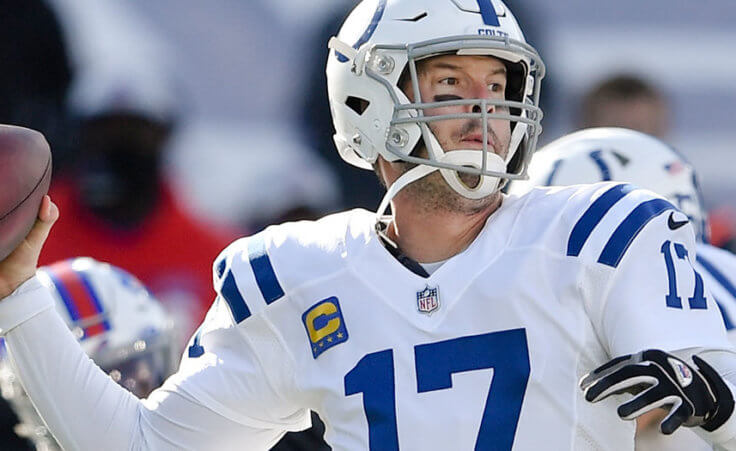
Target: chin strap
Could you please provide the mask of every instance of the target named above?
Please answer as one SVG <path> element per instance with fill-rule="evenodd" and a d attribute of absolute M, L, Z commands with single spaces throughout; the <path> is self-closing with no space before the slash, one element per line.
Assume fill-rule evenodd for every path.
<path fill-rule="evenodd" d="M 383 238 L 396 247 L 396 245 L 391 239 L 387 237 L 385 231 L 394 220 L 393 205 L 391 215 L 384 215 L 393 198 L 397 195 L 400 190 L 411 183 L 439 169 L 438 168 L 424 165 L 418 165 L 400 176 L 388 189 L 382 200 L 376 213 L 376 230 Z M 382 224 L 386 227 L 381 227 Z"/>
<path fill-rule="evenodd" d="M 456 170 L 444 169 L 423 164 L 419 164 L 402 175 L 389 187 L 376 213 L 376 231 L 384 239 L 396 247 L 396 244 L 385 234 L 388 227 L 394 220 L 393 207 L 390 215 L 384 214 L 392 200 L 398 193 L 402 189 L 411 183 L 438 170 L 451 188 L 464 197 L 471 199 L 478 199 L 489 195 L 498 190 L 501 178 L 493 176 L 482 175 L 477 187 L 471 190 L 466 187 L 460 180 Z M 459 165 L 469 165 L 480 168 L 482 164 L 482 153 L 475 150 L 457 150 L 448 152 L 444 151 L 434 135 L 426 124 L 422 124 L 424 134 L 428 139 L 428 151 L 436 160 Z M 519 123 L 512 134 L 508 154 L 505 159 L 492 152 L 486 152 L 486 168 L 498 172 L 505 171 L 509 162 L 518 149 L 527 129 L 527 125 Z"/>

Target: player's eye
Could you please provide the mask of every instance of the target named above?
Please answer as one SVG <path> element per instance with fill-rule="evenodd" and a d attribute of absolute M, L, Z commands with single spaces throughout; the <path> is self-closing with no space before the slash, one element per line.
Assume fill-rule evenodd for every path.
<path fill-rule="evenodd" d="M 488 90 L 495 93 L 498 92 L 502 93 L 506 90 L 505 89 L 504 85 L 500 83 L 492 83 L 488 84 Z"/>
<path fill-rule="evenodd" d="M 439 84 L 449 86 L 454 86 L 459 84 L 459 82 L 457 78 L 451 77 L 447 77 L 440 80 L 439 79 Z"/>

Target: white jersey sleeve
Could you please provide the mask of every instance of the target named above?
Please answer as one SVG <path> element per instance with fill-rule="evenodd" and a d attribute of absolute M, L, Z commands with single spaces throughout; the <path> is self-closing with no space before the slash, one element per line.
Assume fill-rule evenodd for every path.
<path fill-rule="evenodd" d="M 602 184 L 589 206 L 577 220 L 568 241 L 568 254 L 585 260 L 588 275 L 581 288 L 587 292 L 589 315 L 603 345 L 612 357 L 654 348 L 670 351 L 694 347 L 717 349 L 728 349 L 730 345 L 727 339 L 718 307 L 699 273 L 692 267 L 696 257 L 694 233 L 685 216 L 664 199 L 648 191 L 635 189 L 628 185 Z"/>
<path fill-rule="evenodd" d="M 244 294 L 255 280 L 253 258 L 244 257 L 237 241 L 218 258 L 215 268 L 218 296 L 205 321 L 187 348 L 179 370 L 145 400 L 139 400 L 114 382 L 88 358 L 64 323 L 54 310 L 50 293 L 34 278 L 0 303 L 0 331 L 5 337 L 15 370 L 50 430 L 65 449 L 86 450 L 125 450 L 136 449 L 171 450 L 242 449 L 267 450 L 288 431 L 306 429 L 310 424 L 309 411 L 289 403 L 290 382 L 294 376 L 289 355 L 280 345 L 278 335 L 256 308 L 248 309 Z M 245 314 L 251 321 L 241 322 Z"/>
<path fill-rule="evenodd" d="M 284 343 L 280 332 L 268 319 L 268 306 L 285 296 L 266 253 L 262 234 L 236 241 L 217 258 L 214 265 L 214 282 L 218 295 L 203 324 L 195 334 L 184 353 L 179 371 L 167 381 L 163 388 L 188 393 L 222 415 L 250 427 L 288 431 L 301 430 L 310 427 L 310 412 L 294 403 L 297 373 L 291 352 Z"/>
<path fill-rule="evenodd" d="M 711 294 L 722 315 L 724 324 L 728 333 L 728 337 L 732 344 L 736 343 L 736 328 L 734 324 L 736 320 L 736 255 L 708 244 L 697 242 L 697 258 L 694 264 L 694 268 L 703 278 L 706 287 Z M 644 451 L 678 451 L 684 449 L 697 451 L 714 449 L 713 447 L 697 434 L 701 435 L 707 440 L 713 441 L 714 437 L 699 429 L 680 428 L 670 436 L 663 436 L 654 426 L 637 434 L 637 449 Z M 732 385 L 736 387 L 736 355 L 732 352 L 704 352 L 700 356 L 713 365 Z M 692 354 L 691 349 L 687 352 L 678 354 L 687 361 Z M 721 445 L 718 449 L 734 448 L 736 443 Z"/>

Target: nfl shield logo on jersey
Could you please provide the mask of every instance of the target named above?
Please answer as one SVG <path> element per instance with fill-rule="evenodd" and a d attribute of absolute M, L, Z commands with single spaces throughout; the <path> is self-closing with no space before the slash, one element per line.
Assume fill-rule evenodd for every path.
<path fill-rule="evenodd" d="M 439 308 L 440 304 L 438 292 L 438 288 L 431 288 L 427 285 L 424 290 L 417 292 L 417 306 L 419 312 L 427 314 L 431 314 Z"/>

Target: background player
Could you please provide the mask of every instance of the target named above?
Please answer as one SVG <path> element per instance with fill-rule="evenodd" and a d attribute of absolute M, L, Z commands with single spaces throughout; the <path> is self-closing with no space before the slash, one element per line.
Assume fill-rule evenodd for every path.
<path fill-rule="evenodd" d="M 675 351 L 693 348 L 726 375 L 731 356 L 722 321 L 712 300 L 695 297 L 696 309 L 670 309 L 663 303 L 668 278 L 659 272 L 662 239 L 694 252 L 691 226 L 668 229 L 665 212 L 675 210 L 671 203 L 618 183 L 567 189 L 538 189 L 523 197 L 503 196 L 498 190 L 509 179 L 522 179 L 540 130 L 539 85 L 545 69 L 535 50 L 527 45 L 510 11 L 500 1 L 418 0 L 371 0 L 357 6 L 331 44 L 327 75 L 338 150 L 347 162 L 376 171 L 389 189 L 377 215 L 363 210 L 344 212 L 321 220 L 280 225 L 232 244 L 215 260 L 213 271 L 218 297 L 189 346 L 179 370 L 144 401 L 120 389 L 83 358 L 32 275 L 39 250 L 58 212 L 46 198 L 39 222 L 25 244 L 0 265 L 0 326 L 10 346 L 29 350 L 12 354 L 25 386 L 62 445 L 77 449 L 121 448 L 267 449 L 287 431 L 306 428 L 310 409 L 318 412 L 327 425 L 326 439 L 335 449 L 633 449 L 633 428 L 616 416 L 616 399 L 605 398 L 616 386 L 643 382 L 628 375 L 643 367 L 648 373 L 645 383 L 659 383 L 654 392 L 679 405 L 666 431 L 684 425 L 698 428 L 711 440 L 733 447 L 733 395 L 721 376 L 696 355 L 691 364 L 660 351 L 620 359 L 587 377 L 585 396 L 580 393 L 577 382 L 585 372 L 617 356 L 652 347 Z M 692 290 L 693 268 L 683 261 L 675 288 Z M 690 375 L 687 383 L 672 382 L 674 370 Z M 646 408 L 659 401 L 645 396 Z"/>
<path fill-rule="evenodd" d="M 520 194 L 536 186 L 560 186 L 607 181 L 629 182 L 662 195 L 686 214 L 695 231 L 697 240 L 697 256 L 692 263 L 712 294 L 721 312 L 731 342 L 736 343 L 734 320 L 736 313 L 736 255 L 708 244 L 708 228 L 697 176 L 691 165 L 671 147 L 654 137 L 637 131 L 621 128 L 593 128 L 573 133 L 557 140 L 540 149 L 529 169 L 530 179 L 511 184 L 510 192 Z M 637 450 L 681 450 L 712 449 L 707 444 L 687 430 L 679 430 L 669 439 L 657 433 L 656 427 L 665 414 L 659 414 L 639 422 L 637 436 Z"/>
<path fill-rule="evenodd" d="M 637 130 L 664 140 L 670 132 L 670 106 L 666 95 L 656 85 L 637 75 L 621 73 L 612 75 L 602 80 L 583 93 L 579 114 L 579 128 L 607 127 L 619 127 Z"/>
<path fill-rule="evenodd" d="M 145 397 L 175 371 L 180 354 L 176 348 L 174 323 L 159 303 L 137 279 L 122 269 L 84 256 L 59 262 L 39 269 L 38 276 L 43 286 L 51 292 L 55 301 L 55 308 L 89 357 L 116 382 L 139 397 Z M 16 433 L 31 440 L 39 451 L 61 449 L 36 411 L 14 372 L 7 355 L 0 358 L 0 387 L 3 397 L 8 401 L 20 420 L 15 429 Z"/>

